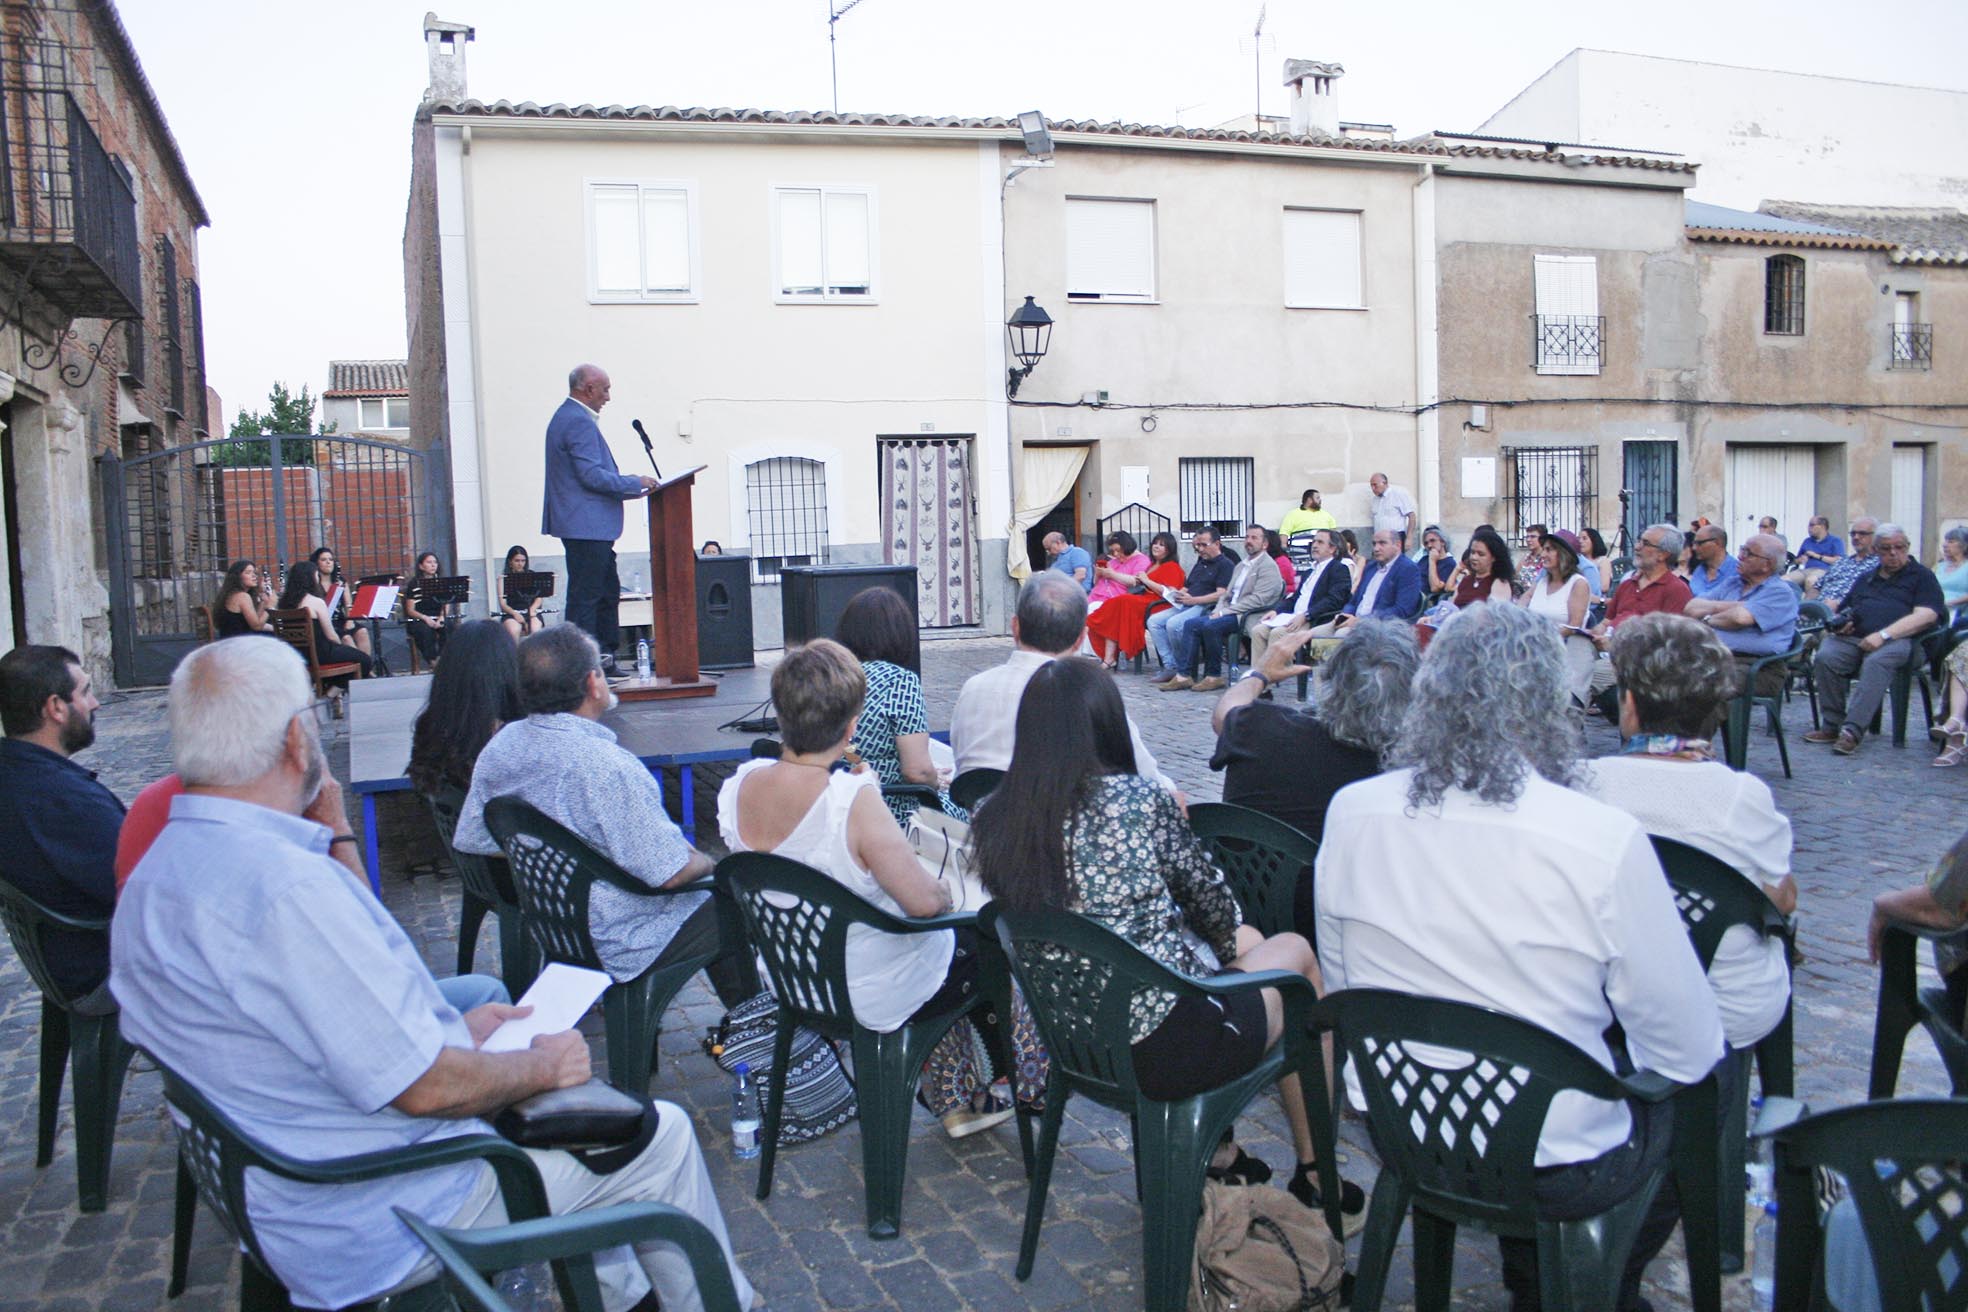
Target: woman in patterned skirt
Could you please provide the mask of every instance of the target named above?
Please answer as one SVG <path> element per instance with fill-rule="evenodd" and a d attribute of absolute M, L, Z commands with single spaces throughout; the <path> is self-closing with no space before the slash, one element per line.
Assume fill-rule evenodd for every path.
<path fill-rule="evenodd" d="M 1095 650 L 1108 670 L 1116 669 L 1119 660 L 1137 657 L 1146 647 L 1146 624 L 1148 616 L 1168 605 L 1153 589 L 1141 592 L 1129 591 L 1110 598 L 1088 616 L 1087 631 Z M 1144 569 L 1128 573 L 1141 585 L 1154 584 L 1180 589 L 1185 580 L 1174 536 L 1163 531 L 1151 538 Z"/>
<path fill-rule="evenodd" d="M 854 751 L 876 774 L 882 784 L 915 783 L 937 788 L 946 812 L 963 819 L 963 813 L 952 808 L 947 800 L 948 771 L 937 768 L 931 757 L 925 703 L 919 676 L 909 666 L 919 645 L 913 621 L 905 602 L 891 589 L 876 587 L 859 592 L 844 608 L 836 630 L 837 639 L 861 662 L 867 685 L 866 700 L 853 741 Z M 906 829 L 919 804 L 915 796 L 891 796 L 884 799 L 898 822 Z"/>

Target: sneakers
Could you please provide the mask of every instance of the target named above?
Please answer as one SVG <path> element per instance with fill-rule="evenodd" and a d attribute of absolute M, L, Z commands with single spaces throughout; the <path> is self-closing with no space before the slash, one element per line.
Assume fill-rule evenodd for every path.
<path fill-rule="evenodd" d="M 1227 686 L 1227 680 L 1220 676 L 1209 676 L 1190 685 L 1191 690 L 1201 692 L 1209 692 L 1221 690 Z"/>
<path fill-rule="evenodd" d="M 1343 1228 L 1346 1236 L 1351 1236 L 1364 1226 L 1367 1200 L 1363 1190 L 1354 1182 L 1342 1179 L 1340 1207 Z M 1287 1186 L 1288 1192 L 1305 1206 L 1316 1211 L 1322 1211 L 1324 1206 L 1321 1192 L 1316 1182 L 1316 1165 L 1302 1162 L 1295 1171 Z"/>
<path fill-rule="evenodd" d="M 1857 751 L 1860 745 L 1860 736 L 1848 728 L 1840 731 L 1833 747 L 1834 753 L 1843 756 L 1851 756 Z"/>
<path fill-rule="evenodd" d="M 1159 691 L 1169 692 L 1189 689 L 1196 686 L 1191 680 L 1179 674 L 1169 679 L 1155 684 Z"/>

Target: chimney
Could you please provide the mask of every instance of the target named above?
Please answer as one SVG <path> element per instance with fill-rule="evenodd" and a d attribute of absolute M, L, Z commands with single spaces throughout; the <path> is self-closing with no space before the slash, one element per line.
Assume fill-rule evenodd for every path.
<path fill-rule="evenodd" d="M 1290 132 L 1295 135 L 1313 135 L 1336 136 L 1340 134 L 1336 84 L 1345 71 L 1341 64 L 1288 58 L 1284 65 L 1284 83 L 1290 90 Z"/>
<path fill-rule="evenodd" d="M 475 32 L 470 26 L 439 19 L 434 12 L 427 12 L 424 19 L 424 34 L 426 39 L 430 81 L 424 96 L 424 100 L 461 100 L 467 97 L 466 64 L 466 44 L 474 38 Z"/>

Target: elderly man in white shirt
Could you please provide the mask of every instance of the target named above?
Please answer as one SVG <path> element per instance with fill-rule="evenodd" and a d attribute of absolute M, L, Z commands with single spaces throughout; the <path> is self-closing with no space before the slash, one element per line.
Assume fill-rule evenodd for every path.
<path fill-rule="evenodd" d="M 1555 628 L 1520 607 L 1470 607 L 1439 632 L 1423 661 L 1390 772 L 1342 789 L 1329 809 L 1315 871 L 1319 957 L 1328 988 L 1377 987 L 1485 1006 L 1524 1018 L 1569 1041 L 1611 1070 L 1618 1062 L 1603 1034 L 1617 1020 L 1632 1064 L 1682 1083 L 1705 1078 L 1724 1054 L 1724 1036 L 1713 999 L 1645 832 L 1629 815 L 1570 790 L 1581 771 L 1576 730 L 1565 713 L 1564 655 Z M 1661 1104 L 1636 1119 L 1627 1106 L 1563 1092 L 1553 1100 L 1536 1153 L 1540 1212 L 1552 1220 L 1591 1216 L 1631 1194 L 1671 1150 L 1672 1114 Z M 1680 1209 L 1672 1185 L 1664 1182 L 1635 1242 L 1617 1308 L 1639 1309 L 1639 1275 L 1671 1233 Z M 1534 1307 L 1538 1289 L 1534 1243 L 1504 1240 L 1504 1280 L 1516 1300 Z"/>
<path fill-rule="evenodd" d="M 1416 505 L 1412 493 L 1397 485 L 1392 485 L 1384 472 L 1376 472 L 1370 477 L 1369 484 L 1372 494 L 1372 526 L 1375 531 L 1391 531 L 1401 535 L 1400 544 L 1403 551 L 1416 537 Z"/>
<path fill-rule="evenodd" d="M 1086 608 L 1085 595 L 1069 577 L 1050 571 L 1034 574 L 1021 588 L 1011 629 L 1017 647 L 1004 664 L 971 677 L 961 690 L 951 720 L 951 739 L 957 775 L 974 768 L 1007 769 L 1011 760 L 1019 702 L 1032 673 L 1051 660 L 1072 657 L 1078 650 L 1085 630 Z M 1174 782 L 1162 773 L 1130 717 L 1129 727 L 1139 776 L 1155 780 L 1181 799 L 1183 794 Z"/>

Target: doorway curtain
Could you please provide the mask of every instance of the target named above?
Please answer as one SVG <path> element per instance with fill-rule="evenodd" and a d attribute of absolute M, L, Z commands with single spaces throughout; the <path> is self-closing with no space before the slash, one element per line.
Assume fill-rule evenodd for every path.
<path fill-rule="evenodd" d="M 1026 531 L 1041 520 L 1072 492 L 1088 455 L 1087 446 L 1025 446 L 1023 450 L 1014 514 L 1008 527 L 1007 560 L 1009 577 L 1023 582 L 1032 571 L 1025 540 Z"/>

